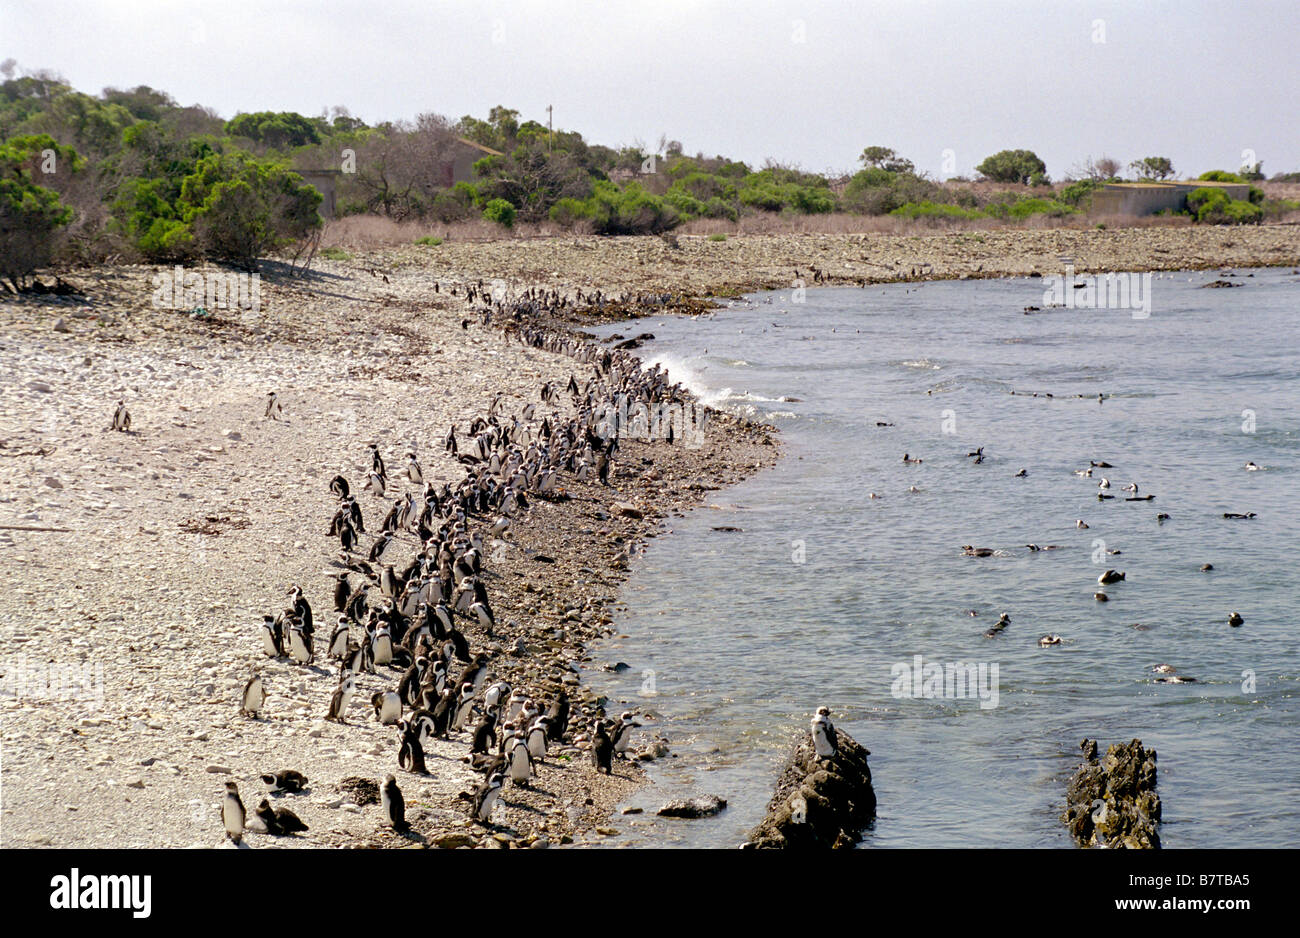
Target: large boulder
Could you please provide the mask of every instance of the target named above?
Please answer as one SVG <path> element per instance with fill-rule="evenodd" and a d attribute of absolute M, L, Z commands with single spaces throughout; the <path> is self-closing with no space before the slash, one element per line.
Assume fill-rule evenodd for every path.
<path fill-rule="evenodd" d="M 768 805 L 765 818 L 750 834 L 744 847 L 751 849 L 824 849 L 850 847 L 857 843 L 863 830 L 875 819 L 876 800 L 867 759 L 869 752 L 842 730 L 837 730 L 839 754 L 827 760 L 817 760 L 809 731 L 802 734 L 778 780 L 775 793 Z"/>
<path fill-rule="evenodd" d="M 1155 749 L 1146 749 L 1137 738 L 1126 744 L 1112 744 L 1100 762 L 1097 757 L 1098 748 L 1095 741 L 1086 739 L 1080 744 L 1086 759 L 1069 783 L 1067 790 L 1067 807 L 1061 818 L 1076 841 L 1082 846 L 1139 849 L 1158 849 L 1160 845 L 1158 830 L 1161 814 L 1161 802 L 1155 790 L 1157 781 L 1157 755 Z"/>

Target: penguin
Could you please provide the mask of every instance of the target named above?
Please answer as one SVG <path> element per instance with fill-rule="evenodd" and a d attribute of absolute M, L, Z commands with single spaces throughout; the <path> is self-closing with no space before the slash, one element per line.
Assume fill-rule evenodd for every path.
<path fill-rule="evenodd" d="M 112 430 L 116 431 L 129 433 L 131 425 L 131 417 L 122 400 L 118 401 L 112 420 Z"/>
<path fill-rule="evenodd" d="M 468 682 L 462 684 L 459 698 L 456 704 L 455 713 L 450 725 L 451 730 L 459 731 L 463 729 L 475 704 L 473 684 Z"/>
<path fill-rule="evenodd" d="M 503 775 L 499 771 L 490 773 L 483 783 L 478 787 L 473 797 L 473 816 L 476 821 L 489 825 L 492 812 L 499 798 L 504 781 Z"/>
<path fill-rule="evenodd" d="M 244 806 L 238 792 L 236 782 L 225 782 L 225 794 L 222 807 L 222 818 L 226 833 L 229 839 L 236 843 L 240 843 L 244 830 L 246 814 Z"/>
<path fill-rule="evenodd" d="M 280 835 L 291 835 L 309 830 L 308 826 L 291 810 L 282 807 L 274 809 L 274 816 Z"/>
<path fill-rule="evenodd" d="M 391 691 L 377 691 L 371 697 L 371 703 L 378 721 L 383 725 L 394 725 L 400 722 L 402 714 L 402 704 L 400 696 L 396 692 Z"/>
<path fill-rule="evenodd" d="M 274 811 L 267 799 L 263 798 L 254 812 L 254 820 L 250 820 L 249 829 L 258 830 L 269 835 L 279 835 L 280 827 Z"/>
<path fill-rule="evenodd" d="M 613 745 L 606 731 L 603 721 L 597 721 L 593 729 L 592 748 L 592 758 L 598 774 L 602 769 L 606 775 L 612 775 Z"/>
<path fill-rule="evenodd" d="M 333 575 L 336 580 L 333 597 L 335 610 L 341 613 L 345 611 L 348 599 L 351 595 L 352 589 L 348 581 L 346 572 Z"/>
<path fill-rule="evenodd" d="M 1041 647 L 1047 647 L 1061 644 L 1062 640 L 1060 636 L 1055 634 L 1049 634 L 1041 637 L 1038 641 L 1038 645 Z"/>
<path fill-rule="evenodd" d="M 414 774 L 428 775 L 422 742 L 423 730 L 421 723 L 411 723 L 402 731 L 398 762 L 400 767 Z"/>
<path fill-rule="evenodd" d="M 471 755 L 478 753 L 486 753 L 490 751 L 492 742 L 495 740 L 497 720 L 497 710 L 496 706 L 489 706 L 483 718 L 474 729 L 472 746 L 470 751 Z"/>
<path fill-rule="evenodd" d="M 1243 624 L 1244 620 L 1242 616 L 1236 611 L 1230 613 L 1228 620 L 1231 627 L 1238 627 Z"/>
<path fill-rule="evenodd" d="M 811 732 L 817 761 L 830 759 L 838 755 L 838 735 L 830 719 L 830 710 L 823 705 L 817 711 L 811 722 Z"/>
<path fill-rule="evenodd" d="M 297 793 L 302 791 L 308 780 L 302 773 L 291 769 L 273 773 L 267 773 L 260 776 L 262 781 L 269 786 L 272 793 L 282 792 L 289 793 Z"/>
<path fill-rule="evenodd" d="M 283 632 L 279 621 L 271 615 L 263 615 L 263 645 L 264 653 L 270 657 L 282 657 L 285 653 Z"/>
<path fill-rule="evenodd" d="M 528 732 L 527 739 L 527 744 L 531 755 L 536 762 L 543 762 L 547 753 L 548 724 L 546 716 L 539 716 L 533 722 Z"/>
<path fill-rule="evenodd" d="M 343 671 L 338 686 L 332 695 L 326 720 L 346 724 L 346 713 L 355 689 L 355 677 L 351 671 Z"/>
<path fill-rule="evenodd" d="M 410 452 L 408 456 L 407 475 L 410 482 L 416 485 L 423 485 L 423 476 L 422 469 L 418 461 L 414 452 Z"/>
<path fill-rule="evenodd" d="M 560 689 L 556 700 L 552 702 L 546 714 L 548 725 L 548 736 L 551 741 L 560 742 L 567 728 L 569 713 L 569 701 L 565 691 Z"/>
<path fill-rule="evenodd" d="M 489 639 L 493 638 L 493 629 L 495 625 L 494 617 L 490 608 L 486 603 L 480 601 L 474 603 L 470 606 L 468 611 L 472 614 L 476 615 L 480 626 L 485 630 L 486 634 Z"/>
<path fill-rule="evenodd" d="M 342 475 L 336 475 L 330 482 L 329 487 L 331 492 L 341 499 L 345 500 L 349 497 L 350 489 L 348 482 Z"/>
<path fill-rule="evenodd" d="M 413 706 L 418 702 L 420 686 L 424 675 L 429 666 L 429 660 L 422 656 L 417 658 L 404 675 L 398 686 L 398 695 L 402 702 L 408 706 Z"/>
<path fill-rule="evenodd" d="M 390 633 L 388 628 L 380 625 L 375 631 L 370 643 L 373 656 L 373 662 L 376 666 L 392 664 L 393 659 L 393 647 Z"/>
<path fill-rule="evenodd" d="M 387 821 L 398 834 L 409 830 L 409 825 L 405 819 L 405 803 L 401 792 L 398 786 L 394 775 L 389 774 L 384 781 L 381 792 L 381 806 Z"/>
<path fill-rule="evenodd" d="M 1106 585 L 1121 581 L 1126 579 L 1126 574 L 1122 572 L 1118 572 L 1112 569 L 1108 569 L 1098 577 L 1098 584 Z"/>
<path fill-rule="evenodd" d="M 635 722 L 631 712 L 625 712 L 620 716 L 620 721 L 615 727 L 611 742 L 616 757 L 625 758 L 625 754 L 631 744 L 631 729 L 640 728 L 640 724 Z"/>
<path fill-rule="evenodd" d="M 260 675 L 254 674 L 244 686 L 240 714 L 256 720 L 258 713 L 262 710 L 265 700 L 265 693 Z"/>
<path fill-rule="evenodd" d="M 301 665 L 309 665 L 314 658 L 311 636 L 305 631 L 301 625 L 294 624 L 289 627 L 290 649 L 291 655 L 296 662 Z"/>
<path fill-rule="evenodd" d="M 278 397 L 277 391 L 270 391 L 267 395 L 267 402 L 264 419 L 280 420 L 282 417 L 283 409 Z"/>
<path fill-rule="evenodd" d="M 330 638 L 328 649 L 328 657 L 332 659 L 342 659 L 347 657 L 349 648 L 349 621 L 346 616 L 339 616 L 337 624 Z"/>
<path fill-rule="evenodd" d="M 510 778 L 513 784 L 520 787 L 528 787 L 528 783 L 533 773 L 533 760 L 525 739 L 516 736 L 512 744 L 508 762 Z"/>

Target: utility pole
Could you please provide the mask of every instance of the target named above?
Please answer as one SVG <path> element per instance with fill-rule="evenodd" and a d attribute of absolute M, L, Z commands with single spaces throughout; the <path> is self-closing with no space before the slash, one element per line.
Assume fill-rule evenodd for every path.
<path fill-rule="evenodd" d="M 548 152 L 553 151 L 553 126 L 552 122 L 553 106 L 548 105 L 547 109 L 548 115 Z"/>

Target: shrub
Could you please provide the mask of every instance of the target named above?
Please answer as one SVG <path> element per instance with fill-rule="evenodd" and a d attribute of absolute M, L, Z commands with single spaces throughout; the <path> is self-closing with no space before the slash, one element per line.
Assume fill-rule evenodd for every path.
<path fill-rule="evenodd" d="M 1005 150 L 988 157 L 977 166 L 976 170 L 988 179 L 997 182 L 1026 184 L 1037 174 L 1046 174 L 1046 165 L 1032 151 L 1021 149 L 1017 150 Z"/>
<path fill-rule="evenodd" d="M 977 210 L 963 208 L 955 205 L 945 204 L 939 204 L 929 201 L 923 201 L 918 203 L 910 202 L 892 210 L 889 215 L 911 219 L 929 219 L 966 220 L 984 217 L 984 213 Z"/>
<path fill-rule="evenodd" d="M 416 239 L 414 243 L 418 245 L 433 246 L 435 247 L 441 245 L 444 241 L 444 239 L 440 237 L 430 236 L 426 236 Z"/>
<path fill-rule="evenodd" d="M 323 258 L 330 260 L 344 261 L 352 259 L 353 255 L 341 248 L 335 247 L 327 247 L 319 250 L 319 255 Z"/>
<path fill-rule="evenodd" d="M 1104 185 L 1101 181 L 1090 179 L 1084 179 L 1067 186 L 1056 197 L 1065 204 L 1078 208 L 1090 206 L 1093 193 Z"/>
<path fill-rule="evenodd" d="M 727 240 L 727 235 L 725 234 L 718 233 L 716 234 L 709 235 L 707 240 L 711 242 L 723 242 Z"/>
<path fill-rule="evenodd" d="M 82 160 L 71 148 L 60 146 L 48 135 L 13 137 L 0 146 L 0 274 L 15 292 L 24 289 L 31 274 L 49 262 L 57 242 L 59 230 L 71 222 L 74 211 L 61 203 L 58 193 L 35 183 L 34 172 L 52 153 L 56 166 L 62 165 L 68 173 L 78 171 Z"/>
<path fill-rule="evenodd" d="M 1247 181 L 1237 174 L 1220 170 L 1212 170 L 1204 173 L 1197 177 L 1198 181 L 1209 181 L 1235 183 L 1242 183 Z"/>
<path fill-rule="evenodd" d="M 516 217 L 516 210 L 514 205 L 504 199 L 496 198 L 488 202 L 483 211 L 483 217 L 507 228 L 512 228 Z"/>

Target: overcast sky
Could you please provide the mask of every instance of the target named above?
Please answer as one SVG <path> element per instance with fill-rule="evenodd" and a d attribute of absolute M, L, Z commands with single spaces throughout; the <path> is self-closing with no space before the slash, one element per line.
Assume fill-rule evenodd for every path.
<path fill-rule="evenodd" d="M 432 111 L 455 118 L 503 104 L 543 123 L 552 104 L 556 126 L 608 145 L 656 144 L 661 134 L 681 141 L 688 153 L 723 154 L 757 164 L 769 157 L 813 170 L 850 169 L 865 145 L 889 145 L 935 176 L 968 175 L 982 158 L 1002 148 L 1033 148 L 1057 179 L 1088 157 L 1170 156 L 1180 175 L 1240 166 L 1249 149 L 1268 173 L 1300 170 L 1300 0 L 1252 0 L 1107 3 L 1088 0 L 844 0 L 578 2 L 571 0 L 424 2 L 210 0 L 203 2 L 0 0 L 0 59 L 14 57 L 23 69 L 52 68 L 84 92 L 144 84 L 170 92 L 182 104 L 202 103 L 228 118 L 240 111 L 291 110 L 313 115 L 338 104 L 370 123 Z"/>

